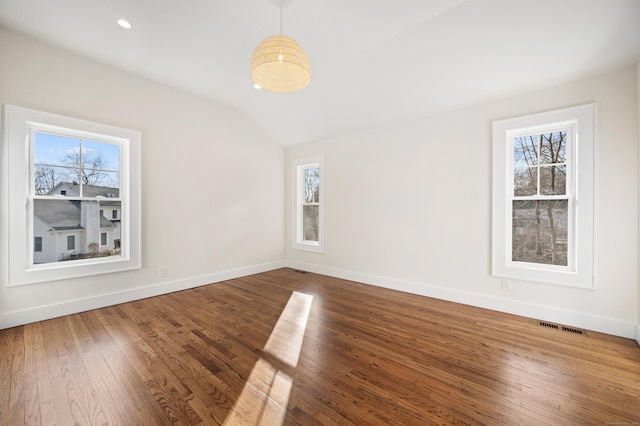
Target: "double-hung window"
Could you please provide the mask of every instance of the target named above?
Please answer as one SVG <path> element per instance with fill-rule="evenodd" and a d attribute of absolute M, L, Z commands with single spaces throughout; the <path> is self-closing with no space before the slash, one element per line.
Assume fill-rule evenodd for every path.
<path fill-rule="evenodd" d="M 7 265 L 3 280 L 9 285 L 26 284 L 140 268 L 140 191 L 139 156 L 140 134 L 134 131 L 16 107 L 5 104 L 5 132 L 3 144 L 3 180 L 2 189 L 3 203 L 8 206 L 2 229 L 3 264 Z M 122 211 L 122 221 L 113 221 L 103 215 L 105 208 Z"/>
<path fill-rule="evenodd" d="M 293 174 L 295 178 L 294 238 L 293 247 L 298 249 L 321 252 L 324 250 L 323 232 L 324 228 L 324 208 L 323 161 L 322 157 L 315 157 L 294 161 L 294 167 Z"/>
<path fill-rule="evenodd" d="M 594 104 L 495 122 L 493 148 L 494 167 L 493 190 L 493 274 L 504 277 L 589 288 L 593 288 L 593 182 Z"/>

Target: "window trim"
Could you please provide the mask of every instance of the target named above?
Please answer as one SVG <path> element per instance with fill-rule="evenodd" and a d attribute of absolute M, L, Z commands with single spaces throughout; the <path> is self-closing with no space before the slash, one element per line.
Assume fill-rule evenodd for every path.
<path fill-rule="evenodd" d="M 500 277 L 591 289 L 594 288 L 593 266 L 594 252 L 594 165 L 595 103 L 493 122 L 493 192 L 492 237 L 492 274 Z M 512 141 L 514 137 L 531 132 L 546 133 L 559 127 L 566 128 L 573 126 L 574 136 L 574 146 L 566 153 L 573 165 L 574 182 L 570 183 L 568 178 L 567 186 L 572 184 L 575 189 L 572 199 L 576 204 L 569 210 L 569 237 L 572 248 L 569 252 L 568 266 L 550 265 L 512 261 L 512 222 L 511 218 L 513 194 L 512 153 Z"/>
<path fill-rule="evenodd" d="M 324 213 L 325 207 L 324 196 L 326 181 L 324 167 L 324 157 L 319 156 L 297 159 L 292 162 L 293 190 L 293 235 L 292 248 L 295 249 L 323 253 L 324 251 Z M 304 170 L 311 167 L 318 167 L 320 176 L 319 205 L 318 242 L 312 241 L 304 240 L 303 223 L 303 211 L 302 207 L 304 203 Z"/>
<path fill-rule="evenodd" d="M 2 148 L 0 157 L 2 169 L 0 177 L 0 203 L 4 206 L 0 212 L 0 268 L 2 272 L 0 278 L 6 286 L 13 286 L 54 281 L 141 268 L 141 254 L 140 149 L 141 133 L 136 131 L 5 104 L 4 108 Z M 25 216 L 25 204 L 29 198 L 33 158 L 29 146 L 32 129 L 46 129 L 67 130 L 73 135 L 81 135 L 89 139 L 117 140 L 122 142 L 121 159 L 121 197 L 123 201 L 121 214 L 123 235 L 128 235 L 128 242 L 122 245 L 120 255 L 116 256 L 32 265 L 33 239 L 28 240 L 33 228 L 33 218 Z"/>

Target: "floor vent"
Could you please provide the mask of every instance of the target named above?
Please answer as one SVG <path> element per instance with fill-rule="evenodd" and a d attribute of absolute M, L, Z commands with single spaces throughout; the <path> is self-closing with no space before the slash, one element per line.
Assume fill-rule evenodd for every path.
<path fill-rule="evenodd" d="M 551 323 L 542 321 L 538 321 L 539 326 L 540 326 L 556 330 L 567 332 L 578 335 L 585 335 L 585 333 L 581 330 L 576 328 L 565 326 L 560 326 L 556 324 Z"/>
<path fill-rule="evenodd" d="M 555 329 L 559 329 L 559 327 L 558 325 L 545 322 L 541 322 L 543 321 L 539 322 L 539 325 L 545 327 Z"/>
<path fill-rule="evenodd" d="M 298 270 L 294 270 L 294 272 L 302 274 L 307 274 L 307 271 Z"/>
<path fill-rule="evenodd" d="M 563 326 L 562 329 L 562 331 L 564 331 L 580 335 L 584 334 L 583 333 L 583 331 L 581 330 L 569 327 Z"/>

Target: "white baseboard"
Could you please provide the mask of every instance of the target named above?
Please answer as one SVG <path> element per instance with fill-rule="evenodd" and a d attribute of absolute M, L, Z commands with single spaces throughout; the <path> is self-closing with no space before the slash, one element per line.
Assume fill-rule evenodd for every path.
<path fill-rule="evenodd" d="M 640 345 L 640 326 L 633 322 L 559 309 L 542 305 L 538 305 L 511 299 L 506 299 L 452 289 L 441 286 L 401 280 L 359 272 L 288 260 L 286 266 L 292 268 L 391 289 L 497 311 L 532 318 L 613 335 L 637 340 Z"/>
<path fill-rule="evenodd" d="M 415 294 L 542 320 L 605 333 L 636 340 L 640 346 L 640 324 L 576 312 L 557 309 L 551 307 L 450 289 L 445 287 L 401 280 L 359 272 L 294 261 L 279 261 L 213 273 L 190 278 L 160 283 L 128 290 L 105 294 L 22 310 L 0 314 L 0 329 L 8 328 L 57 317 L 174 292 L 277 269 L 287 267 Z"/>
<path fill-rule="evenodd" d="M 41 306 L 24 310 L 0 314 L 0 329 L 8 328 L 62 316 L 132 301 L 188 289 L 232 279 L 281 268 L 285 266 L 285 261 L 273 262 L 246 267 L 172 281 L 159 283 L 118 292 L 98 295 L 87 298 L 71 300 L 54 304 Z"/>

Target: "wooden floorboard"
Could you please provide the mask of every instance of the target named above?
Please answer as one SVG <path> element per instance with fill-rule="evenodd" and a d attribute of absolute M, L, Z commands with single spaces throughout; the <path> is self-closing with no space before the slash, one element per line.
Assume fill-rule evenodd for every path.
<path fill-rule="evenodd" d="M 0 331 L 0 425 L 376 425 L 640 425 L 640 348 L 635 341 L 585 330 L 580 334 L 542 326 L 535 320 L 288 269 L 283 269 Z"/>

